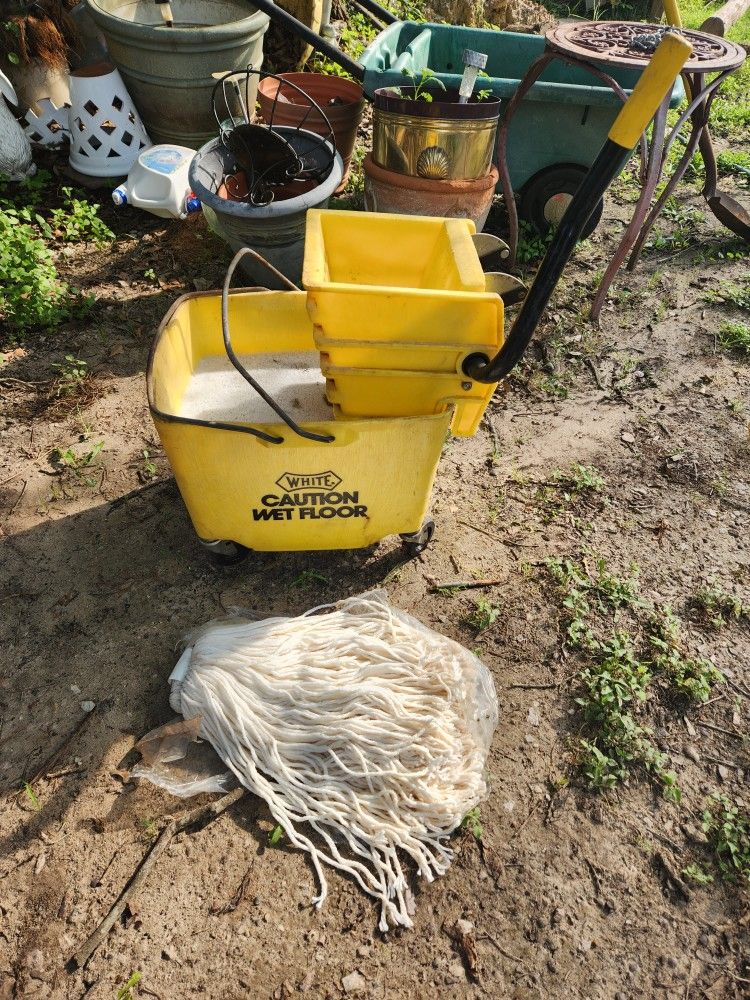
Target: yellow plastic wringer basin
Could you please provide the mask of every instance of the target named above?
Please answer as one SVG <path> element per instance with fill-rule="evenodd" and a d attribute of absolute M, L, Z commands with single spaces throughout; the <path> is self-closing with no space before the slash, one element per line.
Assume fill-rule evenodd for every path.
<path fill-rule="evenodd" d="M 285 399 L 285 403 L 304 429 L 335 438 L 330 444 L 303 439 L 282 422 L 229 365 L 222 340 L 220 293 L 197 293 L 181 297 L 165 317 L 154 341 L 147 372 L 147 388 L 150 411 L 198 537 L 208 543 L 227 540 L 261 552 L 366 547 L 391 534 L 417 534 L 422 527 L 441 451 L 452 416 L 451 407 L 441 413 L 401 418 L 340 420 L 336 408 L 328 406 L 304 292 L 249 291 L 229 295 L 229 316 L 234 350 L 267 388 L 286 361 L 311 381 L 305 400 Z M 231 384 L 233 407 L 247 398 L 253 420 L 228 419 L 216 402 L 216 392 L 206 394 L 204 409 L 184 415 L 195 378 L 205 368 L 212 379 L 240 379 Z M 305 407 L 323 418 L 305 422 Z M 258 433 L 277 439 L 277 443 L 262 439 Z"/>
<path fill-rule="evenodd" d="M 319 210 L 308 210 L 303 275 L 316 346 L 321 352 L 321 368 L 328 381 L 327 398 L 338 406 L 342 417 L 422 415 L 455 407 L 450 431 L 463 437 L 474 434 L 496 386 L 467 379 L 462 373 L 463 360 L 471 354 L 496 355 L 503 343 L 504 307 L 499 294 L 485 291 L 485 278 L 473 239 L 475 228 L 470 220 Z"/>

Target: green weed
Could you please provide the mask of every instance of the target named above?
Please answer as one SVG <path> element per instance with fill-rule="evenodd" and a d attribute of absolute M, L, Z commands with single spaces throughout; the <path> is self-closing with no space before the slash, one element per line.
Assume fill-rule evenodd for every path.
<path fill-rule="evenodd" d="M 704 870 L 698 863 L 691 863 L 682 870 L 682 875 L 699 885 L 710 885 L 714 880 L 712 875 Z"/>
<path fill-rule="evenodd" d="M 481 823 L 480 808 L 477 806 L 468 812 L 461 822 L 460 829 L 467 829 L 477 841 L 482 841 L 483 828 Z"/>
<path fill-rule="evenodd" d="M 605 479 L 594 466 L 589 466 L 578 464 L 573 464 L 569 471 L 556 470 L 553 474 L 553 479 L 557 480 L 561 485 L 568 487 L 577 493 L 589 491 L 596 492 L 601 492 L 606 485 Z"/>
<path fill-rule="evenodd" d="M 134 1000 L 133 990 L 138 988 L 137 987 L 142 978 L 142 974 L 138 971 L 134 971 L 131 975 L 126 983 L 117 989 L 116 996 L 116 1000 Z"/>
<path fill-rule="evenodd" d="M 146 474 L 149 478 L 154 478 L 157 473 L 157 468 L 153 461 L 151 461 L 150 453 L 146 448 L 142 452 L 144 469 Z"/>
<path fill-rule="evenodd" d="M 33 227 L 15 210 L 0 208 L 0 316 L 10 327 L 20 331 L 34 327 L 51 327 L 59 324 L 68 318 L 73 300 L 66 284 L 58 279 L 52 255 Z"/>
<path fill-rule="evenodd" d="M 750 885 L 750 815 L 729 800 L 726 796 L 714 794 L 710 804 L 703 812 L 702 825 L 703 832 L 708 836 L 718 867 L 724 880 L 731 882 L 739 881 Z"/>
<path fill-rule="evenodd" d="M 150 839 L 154 839 L 158 834 L 158 827 L 155 819 L 146 817 L 140 821 L 140 822 L 144 835 Z"/>
<path fill-rule="evenodd" d="M 32 807 L 37 811 L 41 810 L 41 803 L 32 786 L 29 782 L 24 782 L 23 787 L 23 791 Z"/>
<path fill-rule="evenodd" d="M 741 322 L 727 321 L 723 321 L 718 332 L 718 341 L 725 349 L 738 351 L 750 355 L 750 324 Z"/>
<path fill-rule="evenodd" d="M 377 36 L 377 30 L 369 19 L 359 12 L 348 10 L 345 24 L 342 28 L 339 40 L 339 46 L 347 55 L 356 60 L 360 57 L 365 48 Z M 351 75 L 336 62 L 320 54 L 315 54 L 310 61 L 310 68 L 316 72 L 348 79 L 352 79 Z"/>
<path fill-rule="evenodd" d="M 499 618 L 501 613 L 501 609 L 491 603 L 485 596 L 481 596 L 476 600 L 474 609 L 465 619 L 466 623 L 475 630 L 477 635 L 485 631 L 495 624 Z"/>
<path fill-rule="evenodd" d="M 63 363 L 53 363 L 52 367 L 58 369 L 59 373 L 57 380 L 57 396 L 68 397 L 79 393 L 88 375 L 87 362 L 76 358 L 71 354 L 67 354 Z"/>
<path fill-rule="evenodd" d="M 312 569 L 305 569 L 292 582 L 292 586 L 298 588 L 307 588 L 318 585 L 330 585 L 330 580 L 322 574 Z"/>
<path fill-rule="evenodd" d="M 267 839 L 268 846 L 272 847 L 277 845 L 283 838 L 285 834 L 282 826 L 277 824 L 273 828 L 269 833 Z"/>
<path fill-rule="evenodd" d="M 402 75 L 411 80 L 411 86 L 414 91 L 413 95 L 404 95 L 400 88 L 395 88 L 402 97 L 407 97 L 414 100 L 422 100 L 428 103 L 433 101 L 433 95 L 427 88 L 433 85 L 437 85 L 439 90 L 446 90 L 445 86 L 441 80 L 437 78 L 433 70 L 423 67 L 418 76 L 405 68 L 402 71 Z"/>
<path fill-rule="evenodd" d="M 726 151 L 719 154 L 717 161 L 720 173 L 725 175 L 730 174 L 738 177 L 740 184 L 746 185 L 750 179 L 750 153 L 738 151 Z"/>
<path fill-rule="evenodd" d="M 707 301 L 718 303 L 728 303 L 733 304 L 739 308 L 745 310 L 750 310 L 750 280 L 742 284 L 737 284 L 725 281 L 721 282 L 718 290 L 710 290 L 704 295 Z"/>
<path fill-rule="evenodd" d="M 63 187 L 62 192 L 65 198 L 63 206 L 52 210 L 48 224 L 41 225 L 46 236 L 52 236 L 67 242 L 78 242 L 91 241 L 102 247 L 114 241 L 115 235 L 98 216 L 100 206 L 74 196 L 72 187 Z"/>
<path fill-rule="evenodd" d="M 655 611 L 650 620 L 647 633 L 648 640 L 654 652 L 652 667 L 654 671 L 662 674 L 674 691 L 697 703 L 703 703 L 709 700 L 714 685 L 723 681 L 724 677 L 711 661 L 702 657 L 694 657 L 685 653 L 681 640 L 680 621 L 667 606 Z"/>
<path fill-rule="evenodd" d="M 553 558 L 546 561 L 547 569 L 560 588 L 567 641 L 587 658 L 578 675 L 578 690 L 574 700 L 581 710 L 584 732 L 578 743 L 577 762 L 590 788 L 597 791 L 607 791 L 625 780 L 634 768 L 641 767 L 660 784 L 664 798 L 678 803 L 681 793 L 673 773 L 667 769 L 667 759 L 653 743 L 650 730 L 639 722 L 638 714 L 648 697 L 653 674 L 652 663 L 638 653 L 632 635 L 621 628 L 608 632 L 609 622 L 627 607 L 633 613 L 646 604 L 639 596 L 636 577 L 620 578 L 608 572 L 604 560 L 596 559 L 594 574 L 571 559 Z"/>
<path fill-rule="evenodd" d="M 750 618 L 750 605 L 746 605 L 739 597 L 714 586 L 708 586 L 698 591 L 691 603 L 698 609 L 700 614 L 716 628 L 721 628 L 731 619 Z"/>
<path fill-rule="evenodd" d="M 519 234 L 517 252 L 517 259 L 519 264 L 526 265 L 535 263 L 544 257 L 554 235 L 553 230 L 542 237 L 534 225 L 524 220 L 519 221 Z"/>
<path fill-rule="evenodd" d="M 71 446 L 64 449 L 56 448 L 50 453 L 50 458 L 53 463 L 66 468 L 74 472 L 79 472 L 83 469 L 87 468 L 93 464 L 100 454 L 104 447 L 104 442 L 101 441 L 96 443 L 88 450 L 80 454 L 76 453 Z"/>
<path fill-rule="evenodd" d="M 11 189 L 0 180 L 0 317 L 12 331 L 21 332 L 31 328 L 44 328 L 55 327 L 73 316 L 83 315 L 91 306 L 93 298 L 80 295 L 70 289 L 66 283 L 59 279 L 52 254 L 40 235 L 51 235 L 52 231 L 47 221 L 37 210 L 42 200 L 46 181 L 51 175 L 40 171 L 43 176 L 33 183 L 34 179 Z"/>

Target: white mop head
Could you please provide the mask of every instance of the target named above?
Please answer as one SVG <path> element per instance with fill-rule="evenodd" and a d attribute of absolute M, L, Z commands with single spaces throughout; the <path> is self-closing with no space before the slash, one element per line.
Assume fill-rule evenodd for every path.
<path fill-rule="evenodd" d="M 171 706 L 186 718 L 201 717 L 200 732 L 246 788 L 263 798 L 292 845 L 310 853 L 322 889 L 314 902 L 320 907 L 328 892 L 321 861 L 352 875 L 364 891 L 381 901 L 381 930 L 393 925 L 411 926 L 400 854 L 410 857 L 421 875 L 429 881 L 446 871 L 453 855 L 445 839 L 487 793 L 483 770 L 499 711 L 492 677 L 480 660 L 457 643 L 429 629 L 404 612 L 391 607 L 383 591 L 341 601 L 325 613 L 250 621 L 237 619 L 210 623 L 189 637 L 188 646 L 172 674 Z"/>

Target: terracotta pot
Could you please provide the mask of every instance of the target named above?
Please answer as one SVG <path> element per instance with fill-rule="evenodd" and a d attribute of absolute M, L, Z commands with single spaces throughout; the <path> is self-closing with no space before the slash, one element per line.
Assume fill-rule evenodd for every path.
<path fill-rule="evenodd" d="M 365 102 L 361 86 L 351 81 L 322 74 L 293 72 L 280 74 L 280 79 L 265 77 L 259 84 L 258 95 L 263 121 L 277 125 L 301 126 L 308 130 L 324 136 L 328 135 L 328 128 L 317 110 L 292 86 L 286 86 L 280 81 L 287 81 L 304 91 L 318 104 L 328 119 L 334 133 L 337 151 L 342 157 L 344 164 L 344 175 L 336 194 L 344 190 L 348 179 L 350 162 Z"/>
<path fill-rule="evenodd" d="M 473 180 L 432 180 L 419 177 L 413 177 L 383 168 L 373 162 L 371 153 L 364 159 L 365 187 L 365 206 L 368 211 L 453 218 L 468 218 L 474 221 L 478 232 L 482 230 L 488 216 L 499 177 L 497 168 L 493 165 L 486 176 Z"/>

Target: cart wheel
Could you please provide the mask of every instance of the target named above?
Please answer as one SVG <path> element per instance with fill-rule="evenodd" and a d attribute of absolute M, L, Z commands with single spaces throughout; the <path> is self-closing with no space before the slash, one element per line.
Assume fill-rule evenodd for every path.
<path fill-rule="evenodd" d="M 576 165 L 556 165 L 537 173 L 523 188 L 519 209 L 520 216 L 529 221 L 543 234 L 559 224 L 574 194 L 587 172 L 586 168 Z M 601 198 L 582 232 L 581 239 L 585 239 L 594 231 L 602 216 L 604 203 Z"/>
<path fill-rule="evenodd" d="M 418 532 L 409 534 L 401 534 L 400 537 L 403 545 L 410 557 L 415 557 L 425 550 L 434 536 L 435 526 L 435 521 L 428 517 L 424 522 L 421 528 Z"/>
<path fill-rule="evenodd" d="M 199 539 L 200 544 L 209 552 L 216 563 L 225 566 L 235 565 L 245 559 L 251 550 L 240 544 L 232 541 L 224 540 L 210 540 Z"/>

